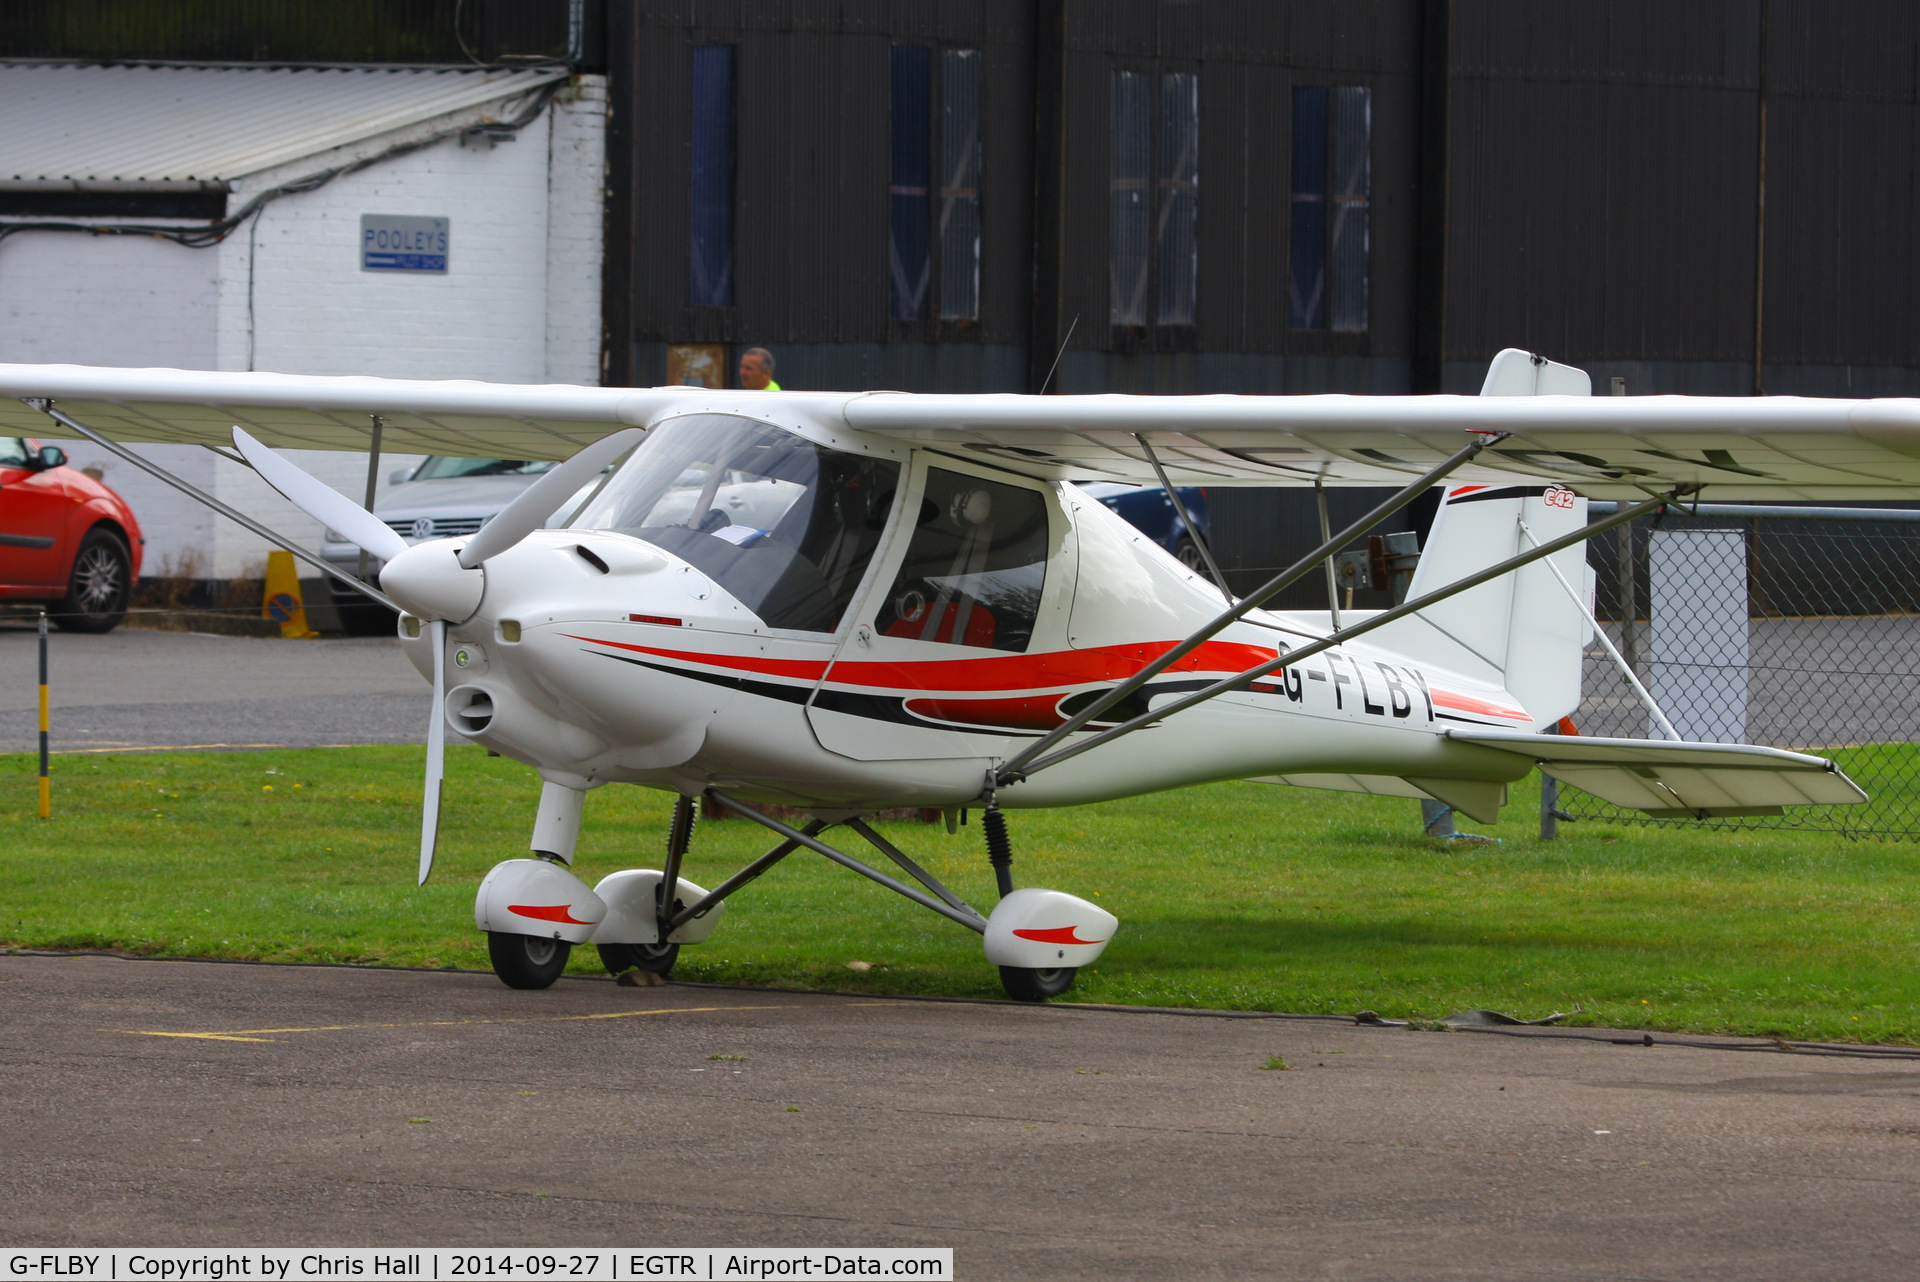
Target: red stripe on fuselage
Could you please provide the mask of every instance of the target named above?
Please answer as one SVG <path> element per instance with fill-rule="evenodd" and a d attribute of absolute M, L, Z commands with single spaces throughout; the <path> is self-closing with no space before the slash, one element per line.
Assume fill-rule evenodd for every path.
<path fill-rule="evenodd" d="M 842 660 L 832 665 L 833 684 L 887 690 L 1007 691 L 1097 683 L 1127 678 L 1175 646 L 1174 641 L 1024 655 L 1007 654 L 990 658 L 893 662 Z M 827 672 L 825 661 L 772 659 L 761 656 L 733 656 L 653 647 L 567 634 L 571 639 L 679 661 L 798 680 L 817 681 Z M 1208 641 L 1169 667 L 1167 671 L 1238 672 L 1272 660 L 1277 650 L 1239 643 Z"/>
<path fill-rule="evenodd" d="M 1433 687 L 1431 691 L 1432 702 L 1438 707 L 1530 722 L 1531 718 L 1525 711 L 1504 706 Z"/>

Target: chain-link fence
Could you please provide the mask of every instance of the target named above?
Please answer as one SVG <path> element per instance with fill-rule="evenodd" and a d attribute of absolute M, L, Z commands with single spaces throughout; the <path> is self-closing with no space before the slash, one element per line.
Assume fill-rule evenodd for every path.
<path fill-rule="evenodd" d="M 1705 820 L 1705 826 L 1806 829 L 1889 839 L 1920 839 L 1920 510 L 1813 520 L 1746 514 L 1720 506 L 1693 518 L 1670 512 L 1594 538 L 1587 559 L 1595 578 L 1595 611 L 1601 625 L 1683 740 L 1756 743 L 1831 756 L 1872 798 L 1865 806 L 1789 807 L 1783 815 Z M 1586 651 L 1584 702 L 1573 720 L 1583 735 L 1664 738 L 1652 712 L 1597 643 Z M 1664 824 L 1616 807 L 1564 786 L 1559 809 L 1578 819 Z"/>

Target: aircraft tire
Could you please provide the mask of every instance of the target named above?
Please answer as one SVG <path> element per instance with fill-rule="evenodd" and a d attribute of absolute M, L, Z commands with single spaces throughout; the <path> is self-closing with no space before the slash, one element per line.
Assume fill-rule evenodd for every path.
<path fill-rule="evenodd" d="M 680 947 L 678 943 L 663 944 L 596 944 L 601 961 L 609 973 L 616 976 L 632 969 L 645 970 L 664 977 L 669 974 L 675 965 Z"/>
<path fill-rule="evenodd" d="M 1012 1000 L 1024 1002 L 1040 1002 L 1068 991 L 1073 985 L 1077 972 L 1075 967 L 1035 968 L 999 966 L 1004 990 Z"/>
<path fill-rule="evenodd" d="M 489 956 L 495 973 L 505 985 L 513 989 L 536 990 L 549 988 L 565 970 L 572 945 L 563 940 L 493 931 L 488 933 Z"/>

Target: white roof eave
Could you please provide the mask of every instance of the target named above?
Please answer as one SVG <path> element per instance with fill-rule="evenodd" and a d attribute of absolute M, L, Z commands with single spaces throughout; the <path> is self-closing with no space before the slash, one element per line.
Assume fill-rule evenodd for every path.
<path fill-rule="evenodd" d="M 516 70 L 385 68 L 269 68 L 97 67 L 0 64 L 0 115 L 9 125 L 0 138 L 0 190 L 182 191 L 225 190 L 239 178 L 448 115 L 520 97 L 569 74 L 566 69 Z"/>

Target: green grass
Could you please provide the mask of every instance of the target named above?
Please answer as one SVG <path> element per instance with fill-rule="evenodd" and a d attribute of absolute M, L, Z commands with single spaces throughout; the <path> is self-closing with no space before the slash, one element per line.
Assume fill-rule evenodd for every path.
<path fill-rule="evenodd" d="M 1498 827 L 1499 846 L 1446 846 L 1419 836 L 1414 802 L 1232 783 L 1077 809 L 1010 813 L 1018 880 L 1093 897 L 1122 919 L 1117 941 L 1071 996 L 1088 1001 L 1430 1018 L 1482 1006 L 1531 1017 L 1580 1005 L 1584 1024 L 1869 1041 L 1920 1042 L 1920 847 L 1803 833 L 1690 831 L 1574 824 L 1553 844 L 1533 838 L 1538 795 L 1522 784 Z M 484 944 L 470 917 L 475 885 L 492 863 L 523 853 L 538 785 L 531 770 L 468 748 L 451 753 L 439 867 L 426 889 L 413 887 L 420 749 L 394 747 L 197 755 L 69 756 L 56 760 L 54 819 L 35 819 L 32 759 L 0 756 L 0 939 L 16 947 L 125 950 L 148 954 L 485 968 Z M 681 978 L 881 992 L 998 996 L 998 982 L 972 934 L 802 852 L 735 897 L 711 942 L 682 952 Z M 577 869 L 589 883 L 619 867 L 658 866 L 671 802 L 661 793 L 611 786 L 589 797 Z M 977 822 L 951 838 L 939 827 L 891 824 L 888 835 L 977 905 L 993 900 Z M 686 875 L 709 887 L 772 842 L 757 826 L 734 819 L 700 826 Z M 592 949 L 579 949 L 575 970 L 598 971 Z"/>

